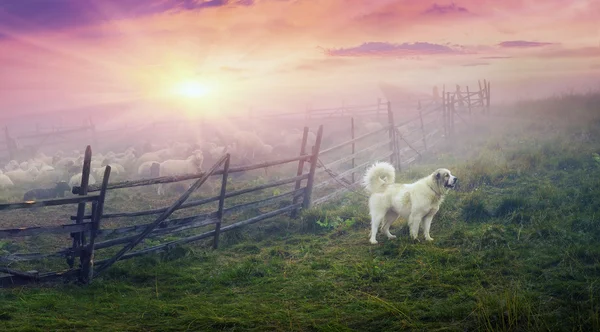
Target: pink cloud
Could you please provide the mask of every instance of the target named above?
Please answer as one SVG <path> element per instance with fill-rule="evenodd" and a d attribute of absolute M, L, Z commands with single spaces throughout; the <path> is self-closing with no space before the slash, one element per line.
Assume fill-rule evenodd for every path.
<path fill-rule="evenodd" d="M 436 3 L 434 3 L 422 13 L 425 15 L 438 15 L 461 14 L 470 14 L 469 10 L 464 7 L 459 6 L 454 3 L 447 5 L 439 5 Z"/>
<path fill-rule="evenodd" d="M 407 56 L 424 55 L 455 54 L 463 53 L 463 51 L 459 50 L 443 45 L 424 42 L 406 43 L 399 44 L 383 42 L 367 42 L 355 47 L 332 49 L 326 49 L 325 54 L 329 56 L 350 57 L 372 56 L 377 57 L 386 56 L 403 57 Z"/>
<path fill-rule="evenodd" d="M 498 46 L 502 47 L 503 48 L 524 48 L 541 47 L 553 45 L 556 45 L 556 43 L 544 42 L 524 41 L 522 40 L 516 40 L 512 41 L 505 41 L 498 44 Z"/>

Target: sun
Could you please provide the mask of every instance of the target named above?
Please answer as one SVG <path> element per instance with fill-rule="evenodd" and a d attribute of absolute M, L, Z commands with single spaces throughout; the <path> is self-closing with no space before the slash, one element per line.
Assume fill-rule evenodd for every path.
<path fill-rule="evenodd" d="M 212 90 L 209 86 L 198 81 L 191 80 L 185 81 L 179 83 L 174 86 L 173 91 L 176 95 L 187 98 L 192 99 L 196 99 L 208 96 L 212 91 Z"/>

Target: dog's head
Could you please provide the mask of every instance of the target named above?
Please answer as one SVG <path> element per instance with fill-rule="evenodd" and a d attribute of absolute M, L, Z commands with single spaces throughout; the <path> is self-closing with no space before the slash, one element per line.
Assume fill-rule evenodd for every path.
<path fill-rule="evenodd" d="M 452 175 L 449 169 L 441 168 L 436 170 L 433 174 L 434 179 L 439 186 L 446 189 L 450 189 L 454 188 L 458 181 L 458 178 Z"/>

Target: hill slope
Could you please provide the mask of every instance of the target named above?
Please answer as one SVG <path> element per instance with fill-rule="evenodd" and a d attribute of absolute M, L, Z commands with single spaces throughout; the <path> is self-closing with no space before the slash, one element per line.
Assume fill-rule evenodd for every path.
<path fill-rule="evenodd" d="M 222 249 L 213 251 L 200 245 L 178 248 L 168 253 L 118 263 L 88 288 L 69 285 L 1 290 L 0 295 L 0 325 L 5 330 L 40 330 L 197 331 L 214 330 L 295 331 L 482 330 L 532 331 L 541 330 L 575 330 L 588 331 L 600 329 L 600 228 L 597 221 L 600 210 L 600 129 L 598 96 L 590 95 L 520 105 L 518 112 L 506 111 L 506 115 L 523 117 L 522 121 L 496 118 L 473 126 L 439 155 L 425 160 L 420 166 L 398 174 L 399 181 L 413 181 L 441 165 L 452 170 L 461 180 L 459 188 L 448 196 L 432 226 L 433 243 L 414 243 L 393 225 L 392 232 L 401 235 L 393 242 L 380 237 L 380 246 L 368 244 L 369 221 L 365 198 L 352 193 L 338 202 L 305 212 L 300 220 L 278 219 L 223 235 Z M 560 111 L 568 110 L 575 119 L 567 122 Z"/>

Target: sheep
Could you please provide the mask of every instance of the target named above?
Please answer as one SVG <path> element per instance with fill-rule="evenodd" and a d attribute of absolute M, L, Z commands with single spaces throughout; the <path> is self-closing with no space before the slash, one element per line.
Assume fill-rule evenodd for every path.
<path fill-rule="evenodd" d="M 79 186 L 81 183 L 82 178 L 82 174 L 80 171 L 80 173 L 73 175 L 70 179 L 68 185 L 72 188 L 75 186 Z M 96 182 L 96 180 L 92 174 L 90 174 L 88 184 L 91 185 L 95 184 Z"/>
<path fill-rule="evenodd" d="M 56 169 L 51 166 L 44 165 L 35 179 L 36 184 L 51 184 L 56 183 L 61 180 L 62 180 L 64 175 L 65 175 L 65 171 Z"/>
<path fill-rule="evenodd" d="M 3 190 L 14 187 L 14 184 L 12 180 L 5 174 L 2 174 L 0 171 L 0 190 Z"/>
<path fill-rule="evenodd" d="M 64 197 L 64 193 L 71 190 L 71 189 L 65 180 L 60 182 L 58 182 L 54 188 L 45 188 L 33 189 L 28 191 L 24 194 L 23 201 L 30 201 L 38 199 L 49 199 L 59 197 Z"/>
<path fill-rule="evenodd" d="M 259 138 L 257 134 L 253 132 L 243 131 L 238 131 L 234 136 L 234 141 L 240 149 L 242 153 L 242 157 L 246 156 L 249 151 L 253 159 L 255 158 L 257 153 L 260 154 L 271 153 L 273 149 L 272 146 L 268 146 Z"/>
<path fill-rule="evenodd" d="M 201 151 L 195 150 L 191 156 L 184 160 L 175 160 L 171 159 L 161 162 L 159 168 L 159 172 L 160 176 L 172 176 L 190 174 L 194 174 L 202 171 L 202 167 L 203 159 L 203 155 Z M 165 192 L 165 187 L 163 184 L 159 184 L 157 192 L 159 195 L 163 195 Z"/>
<path fill-rule="evenodd" d="M 35 157 L 35 159 L 40 161 L 47 165 L 52 164 L 53 158 L 54 157 L 47 156 L 42 152 L 38 152 Z"/>
<path fill-rule="evenodd" d="M 144 163 L 148 161 L 163 161 L 170 157 L 170 153 L 172 153 L 167 149 L 163 149 L 157 151 L 145 153 L 138 158 L 137 159 L 134 164 L 135 169 L 137 170 Z"/>
<path fill-rule="evenodd" d="M 119 164 L 115 163 L 110 163 L 111 169 L 111 176 L 122 174 L 126 171 L 125 170 L 123 166 Z M 107 166 L 102 166 L 100 167 L 96 167 L 92 168 L 91 173 L 97 177 L 98 178 L 103 178 L 106 167 Z"/>
<path fill-rule="evenodd" d="M 137 174 L 140 178 L 149 178 L 152 176 L 151 171 L 152 165 L 155 163 L 159 163 L 156 161 L 149 161 L 145 162 L 138 167 Z"/>
<path fill-rule="evenodd" d="M 12 182 L 16 185 L 27 185 L 33 183 L 39 174 L 39 169 L 32 167 L 27 170 L 18 169 L 16 170 L 6 172 L 5 175 L 10 178 Z"/>
<path fill-rule="evenodd" d="M 5 170 L 8 171 L 12 171 L 16 170 L 20 168 L 20 164 L 15 160 L 10 160 L 8 164 L 5 166 Z"/>

